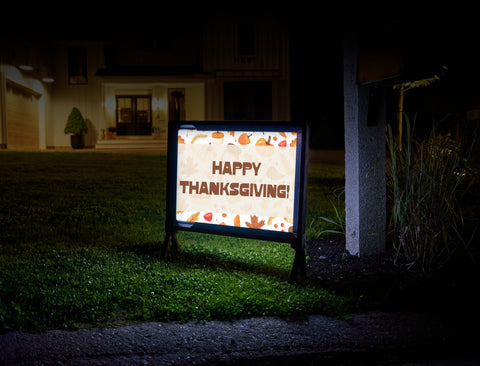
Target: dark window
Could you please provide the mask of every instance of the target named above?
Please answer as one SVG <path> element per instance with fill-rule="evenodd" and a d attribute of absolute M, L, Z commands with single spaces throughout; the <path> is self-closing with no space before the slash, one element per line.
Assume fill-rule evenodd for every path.
<path fill-rule="evenodd" d="M 255 28 L 253 23 L 248 22 L 238 23 L 237 41 L 238 39 L 238 56 L 255 56 Z"/>
<path fill-rule="evenodd" d="M 272 120 L 272 86 L 271 82 L 224 82 L 224 120 Z"/>
<path fill-rule="evenodd" d="M 76 47 L 68 47 L 68 80 L 69 84 L 88 84 L 87 73 L 87 56 L 86 47 L 74 46 Z"/>
<path fill-rule="evenodd" d="M 169 120 L 174 121 L 178 121 L 185 120 L 185 88 L 169 88 L 168 91 L 169 99 L 168 108 L 168 112 Z"/>

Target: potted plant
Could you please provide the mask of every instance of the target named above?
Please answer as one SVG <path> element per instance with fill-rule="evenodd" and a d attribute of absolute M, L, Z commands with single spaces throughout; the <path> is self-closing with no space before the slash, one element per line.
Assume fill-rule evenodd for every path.
<path fill-rule="evenodd" d="M 68 117 L 66 125 L 64 131 L 65 134 L 71 134 L 71 144 L 72 148 L 76 149 L 80 149 L 84 147 L 84 134 L 88 133 L 88 128 L 86 123 L 78 108 L 74 107 L 73 108 Z"/>
<path fill-rule="evenodd" d="M 107 138 L 108 139 L 114 139 L 116 138 L 116 134 L 117 130 L 116 127 L 108 127 Z"/>

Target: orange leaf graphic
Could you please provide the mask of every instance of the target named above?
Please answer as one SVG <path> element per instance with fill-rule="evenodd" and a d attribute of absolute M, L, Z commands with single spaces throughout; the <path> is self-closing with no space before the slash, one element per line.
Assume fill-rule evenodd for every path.
<path fill-rule="evenodd" d="M 240 216 L 238 215 L 236 215 L 234 219 L 234 226 L 239 227 L 240 227 Z"/>
<path fill-rule="evenodd" d="M 187 219 L 187 222 L 194 222 L 198 221 L 200 214 L 200 212 L 197 212 L 193 214 Z"/>
<path fill-rule="evenodd" d="M 251 218 L 251 222 L 246 222 L 247 227 L 256 229 L 260 229 L 261 227 L 265 225 L 265 221 L 264 220 L 258 221 L 258 217 L 254 215 L 249 217 Z"/>

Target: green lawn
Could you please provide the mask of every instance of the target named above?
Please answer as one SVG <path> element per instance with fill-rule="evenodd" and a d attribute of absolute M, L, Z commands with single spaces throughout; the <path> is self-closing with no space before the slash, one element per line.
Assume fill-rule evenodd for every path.
<path fill-rule="evenodd" d="M 267 242 L 183 232 L 179 233 L 180 255 L 168 262 L 158 259 L 160 245 L 164 238 L 166 168 L 166 157 L 152 155 L 40 152 L 0 152 L 0 329 L 26 329 L 67 328 L 132 321 L 154 320 L 222 319 L 249 316 L 275 315 L 289 317 L 318 313 L 333 315 L 346 312 L 347 302 L 343 298 L 306 284 L 289 285 L 287 281 L 292 265 L 294 252 L 288 244 Z M 331 201 L 340 207 L 343 203 L 334 193 L 344 172 L 342 167 L 311 164 L 309 174 L 309 191 L 307 213 L 307 237 L 312 238 L 327 227 L 321 216 L 335 218 Z"/>

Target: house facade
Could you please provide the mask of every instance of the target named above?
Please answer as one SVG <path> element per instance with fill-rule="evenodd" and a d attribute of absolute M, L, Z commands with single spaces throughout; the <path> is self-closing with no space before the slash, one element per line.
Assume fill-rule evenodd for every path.
<path fill-rule="evenodd" d="M 149 27 L 131 32 L 101 34 L 89 39 L 76 39 L 65 36 L 60 39 L 45 39 L 27 42 L 23 39 L 3 38 L 0 65 L 0 147 L 10 149 L 69 149 L 71 139 L 63 132 L 67 118 L 74 106 L 80 110 L 90 130 L 85 138 L 87 147 L 101 149 L 125 147 L 166 149 L 168 120 L 264 120 L 269 121 L 290 120 L 290 87 L 288 27 L 276 18 L 253 18 L 217 17 L 186 26 L 168 27 Z"/>

